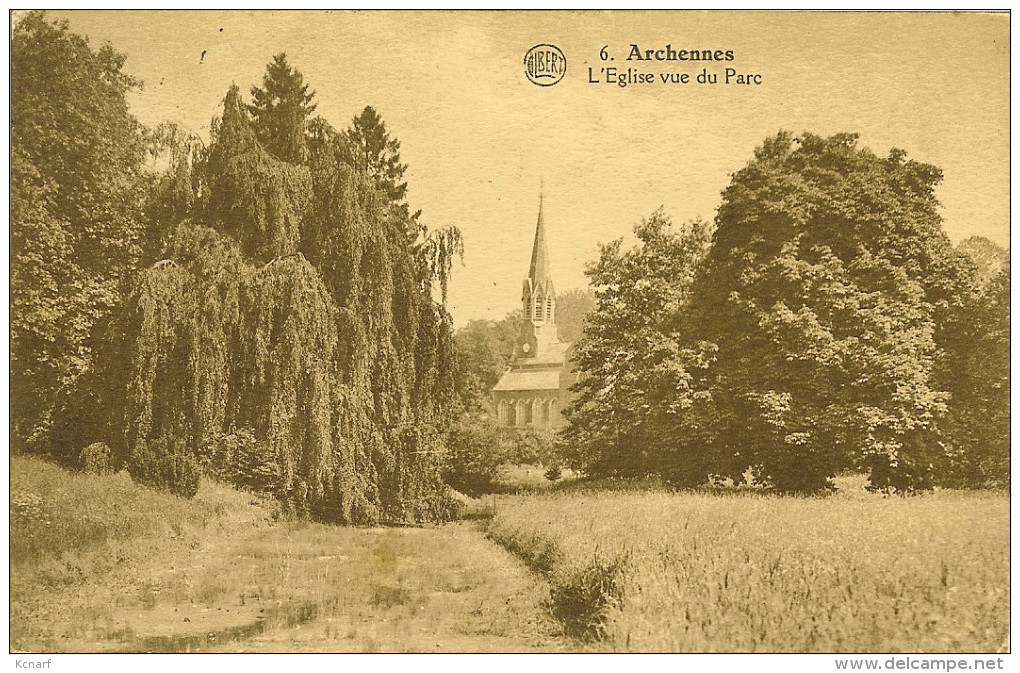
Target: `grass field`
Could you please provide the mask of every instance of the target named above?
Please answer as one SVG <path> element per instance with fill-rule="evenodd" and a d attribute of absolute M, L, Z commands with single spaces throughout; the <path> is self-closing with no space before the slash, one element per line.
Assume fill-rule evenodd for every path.
<path fill-rule="evenodd" d="M 580 481 L 519 495 L 488 497 L 474 504 L 474 520 L 429 528 L 343 528 L 285 519 L 269 501 L 206 481 L 193 501 L 140 488 L 125 474 L 95 476 L 73 473 L 36 459 L 16 457 L 11 462 L 11 650 L 21 652 L 163 651 L 362 652 L 698 651 L 989 652 L 1008 646 L 1009 500 L 1005 493 L 945 491 L 913 498 L 885 498 L 863 492 L 860 480 L 829 498 L 783 498 L 745 491 L 672 494 L 648 484 L 593 488 Z"/>
<path fill-rule="evenodd" d="M 98 477 L 73 473 L 36 459 L 15 457 L 11 473 L 11 650 L 20 652 L 203 651 L 338 652 L 409 651 L 414 652 L 555 651 L 580 647 L 566 639 L 542 605 L 549 592 L 545 581 L 466 523 L 435 528 L 342 528 L 277 518 L 272 505 L 224 486 L 204 482 L 196 498 L 190 501 L 140 488 L 125 474 Z"/>
<path fill-rule="evenodd" d="M 500 497 L 489 525 L 489 536 L 550 577 L 553 610 L 575 634 L 598 639 L 614 651 L 729 652 L 984 652 L 1008 649 L 1009 605 L 1009 498 L 1003 493 L 945 491 L 919 497 L 885 498 L 864 492 L 861 480 L 851 480 L 838 495 L 825 498 L 788 498 L 745 492 L 683 494 L 572 489 L 540 495 Z"/>

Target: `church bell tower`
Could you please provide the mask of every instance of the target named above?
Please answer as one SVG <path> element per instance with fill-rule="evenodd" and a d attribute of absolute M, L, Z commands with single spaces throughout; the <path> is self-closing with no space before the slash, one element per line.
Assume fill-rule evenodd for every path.
<path fill-rule="evenodd" d="M 568 361 L 570 344 L 559 341 L 555 322 L 556 294 L 551 275 L 546 229 L 543 210 L 543 196 L 541 192 L 529 273 L 524 281 L 521 295 L 523 319 L 510 365 L 492 389 L 492 399 L 499 424 L 510 427 L 531 427 L 556 430 L 567 423 L 562 411 L 570 401 L 570 387 L 577 379 Z"/>
<path fill-rule="evenodd" d="M 551 275 L 543 211 L 544 196 L 540 193 L 540 204 L 529 273 L 523 284 L 522 296 L 523 322 L 516 350 L 516 356 L 523 360 L 539 357 L 548 354 L 550 345 L 559 342 L 555 322 L 556 295 Z"/>

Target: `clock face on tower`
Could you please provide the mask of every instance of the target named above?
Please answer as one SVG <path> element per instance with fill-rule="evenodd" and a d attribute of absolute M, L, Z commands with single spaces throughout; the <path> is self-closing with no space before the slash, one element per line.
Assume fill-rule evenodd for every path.
<path fill-rule="evenodd" d="M 522 343 L 522 350 L 525 354 L 526 353 L 530 352 L 530 344 L 526 343 Z"/>

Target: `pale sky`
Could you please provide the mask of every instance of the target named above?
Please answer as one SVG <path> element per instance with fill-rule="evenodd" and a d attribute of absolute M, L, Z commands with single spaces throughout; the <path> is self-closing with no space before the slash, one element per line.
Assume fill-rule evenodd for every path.
<path fill-rule="evenodd" d="M 893 146 L 906 150 L 911 158 L 940 166 L 946 176 L 938 190 L 947 232 L 954 241 L 979 233 L 1006 247 L 1009 243 L 1009 18 L 1007 14 L 662 12 L 136 12 L 53 12 L 97 46 L 107 41 L 128 57 L 124 70 L 144 81 L 144 90 L 130 98 L 133 112 L 145 125 L 174 120 L 208 139 L 209 126 L 232 82 L 247 94 L 275 53 L 283 51 L 316 92 L 317 112 L 341 129 L 367 104 L 379 111 L 408 165 L 409 201 L 431 228 L 454 224 L 462 230 L 467 248 L 463 267 L 456 266 L 448 304 L 458 327 L 473 318 L 500 318 L 518 305 L 521 282 L 528 270 L 542 178 L 553 275 L 559 292 L 586 284 L 583 266 L 597 255 L 597 244 L 628 234 L 635 223 L 662 205 L 676 223 L 695 217 L 712 219 L 731 174 L 745 165 L 763 139 L 781 130 L 817 133 L 858 132 L 861 144 L 884 156 Z M 588 83 L 588 69 L 608 66 L 648 73 L 724 73 L 725 67 L 761 75 L 761 86 L 670 84 L 620 86 Z M 523 58 L 529 48 L 542 42 L 557 45 L 567 57 L 567 77 L 552 87 L 536 87 L 525 78 Z M 631 43 L 645 49 L 733 49 L 733 62 L 626 61 Z M 613 63 L 598 60 L 605 44 Z"/>

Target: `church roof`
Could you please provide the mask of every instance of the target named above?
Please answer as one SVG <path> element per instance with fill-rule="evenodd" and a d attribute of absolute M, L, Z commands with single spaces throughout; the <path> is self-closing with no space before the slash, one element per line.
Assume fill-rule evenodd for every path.
<path fill-rule="evenodd" d="M 567 352 L 571 345 L 569 342 L 553 341 L 551 342 L 546 342 L 543 351 L 533 357 L 525 358 L 521 358 L 511 364 L 516 368 L 528 368 L 536 366 L 550 366 L 561 367 L 567 358 Z"/>
<path fill-rule="evenodd" d="M 532 282 L 532 286 L 536 288 L 551 281 L 551 275 L 542 204 L 543 199 L 540 195 L 540 205 L 529 274 L 529 278 Z"/>
<path fill-rule="evenodd" d="M 493 389 L 494 392 L 503 391 L 559 390 L 561 368 L 544 368 L 542 369 L 512 369 L 505 373 Z"/>
<path fill-rule="evenodd" d="M 510 370 L 506 372 L 492 390 L 496 391 L 548 390 L 560 388 L 560 376 L 564 369 L 571 343 L 558 341 L 548 344 L 546 352 L 534 357 L 517 359 L 513 362 Z"/>

